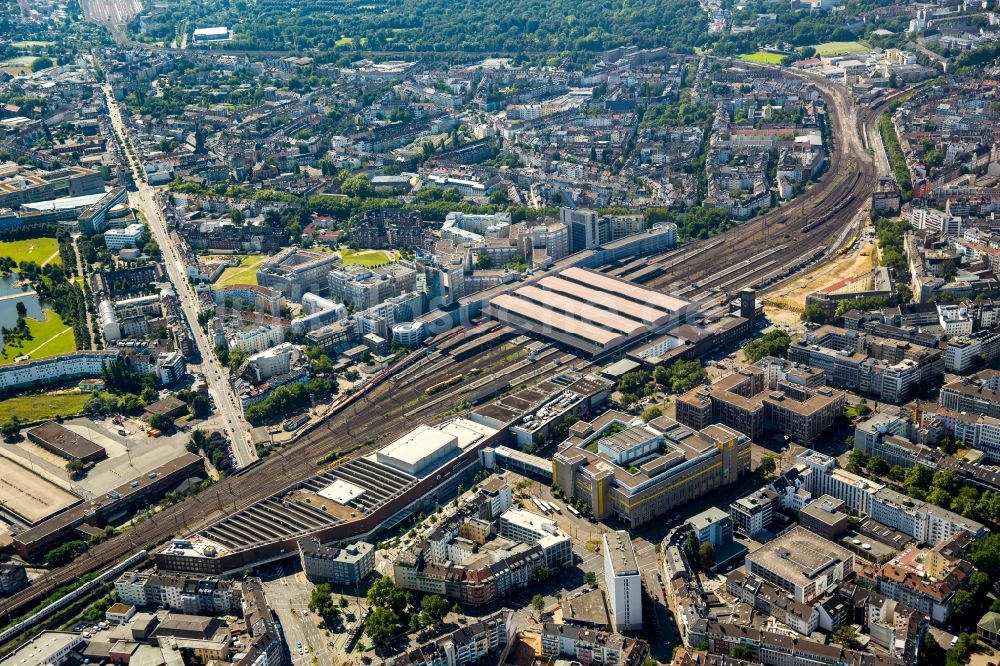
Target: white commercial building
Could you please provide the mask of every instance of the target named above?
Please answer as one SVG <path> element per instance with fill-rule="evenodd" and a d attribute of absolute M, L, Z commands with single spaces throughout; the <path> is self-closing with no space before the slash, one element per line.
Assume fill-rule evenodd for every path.
<path fill-rule="evenodd" d="M 248 357 L 247 362 L 255 365 L 261 381 L 277 375 L 290 373 L 291 367 L 291 360 L 293 349 L 292 344 L 286 342 Z"/>
<path fill-rule="evenodd" d="M 195 42 L 212 41 L 224 41 L 230 39 L 230 33 L 228 27 L 210 27 L 206 28 L 198 28 L 193 31 L 193 38 Z"/>
<path fill-rule="evenodd" d="M 808 482 L 808 489 L 815 498 L 827 494 L 844 501 L 849 508 L 859 513 L 870 515 L 871 500 L 875 493 L 884 488 L 884 484 L 878 483 L 836 467 L 836 458 L 808 449 L 798 455 L 797 462 L 807 465 L 811 471 Z"/>
<path fill-rule="evenodd" d="M 966 306 L 957 304 L 939 304 L 937 307 L 940 325 L 948 337 L 971 335 L 973 328 L 972 318 Z"/>
<path fill-rule="evenodd" d="M 642 628 L 642 613 L 641 580 L 635 551 L 628 532 L 621 530 L 611 533 L 606 533 L 603 538 L 605 579 L 609 608 L 615 629 L 619 631 L 637 630 Z"/>
<path fill-rule="evenodd" d="M 942 234 L 956 236 L 961 234 L 961 218 L 933 208 L 915 208 L 910 211 L 909 220 L 914 229 L 929 231 Z"/>
<path fill-rule="evenodd" d="M 551 569 L 567 565 L 573 563 L 573 553 L 570 538 L 560 530 L 555 522 L 531 512 L 521 509 L 510 508 L 500 516 L 499 527 L 500 535 L 528 543 L 536 543 L 541 547 L 545 555 L 546 566 Z"/>
<path fill-rule="evenodd" d="M 117 251 L 129 247 L 137 247 L 146 234 L 144 225 L 137 223 L 133 223 L 121 229 L 110 229 L 104 232 L 104 238 L 107 249 L 113 251 Z"/>
<path fill-rule="evenodd" d="M 418 477 L 427 471 L 435 468 L 485 439 L 496 434 L 497 430 L 463 418 L 458 418 L 436 426 L 420 425 L 375 453 L 375 461 L 412 476 Z"/>
<path fill-rule="evenodd" d="M 83 636 L 76 633 L 53 631 L 44 631 L 23 645 L 1 662 L 2 666 L 58 666 L 68 661 L 73 652 L 83 650 L 85 646 Z"/>
<path fill-rule="evenodd" d="M 261 325 L 250 330 L 238 331 L 229 338 L 229 350 L 239 349 L 252 354 L 259 352 L 284 342 L 284 330 L 278 326 L 271 326 Z"/>

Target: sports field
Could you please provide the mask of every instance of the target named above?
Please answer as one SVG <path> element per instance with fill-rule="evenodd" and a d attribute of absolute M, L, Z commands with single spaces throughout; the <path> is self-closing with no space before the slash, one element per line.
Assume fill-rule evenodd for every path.
<path fill-rule="evenodd" d="M 380 250 L 353 250 L 344 248 L 340 250 L 341 259 L 345 265 L 359 265 L 368 268 L 372 268 L 385 265 L 391 262 L 389 255 L 385 252 Z"/>
<path fill-rule="evenodd" d="M 12 363 L 16 357 L 27 355 L 34 359 L 43 358 L 76 351 L 75 338 L 71 327 L 64 323 L 59 315 L 51 310 L 45 310 L 46 319 L 42 322 L 27 316 L 26 320 L 33 339 L 21 341 L 16 345 L 6 343 L 0 354 L 0 366 Z"/>
<path fill-rule="evenodd" d="M 23 421 L 30 422 L 52 419 L 58 416 L 75 416 L 80 413 L 84 405 L 91 397 L 91 393 L 73 392 L 40 394 L 11 397 L 0 401 L 0 423 L 4 423 L 15 415 Z"/>
<path fill-rule="evenodd" d="M 0 501 L 3 505 L 31 523 L 36 523 L 59 511 L 79 503 L 81 499 L 5 457 L 0 457 Z"/>
<path fill-rule="evenodd" d="M 265 255 L 247 255 L 240 258 L 240 267 L 230 268 L 226 268 L 215 284 L 217 286 L 226 286 L 238 284 L 248 284 L 257 285 L 257 279 L 256 272 L 264 261 L 266 257 Z"/>
<path fill-rule="evenodd" d="M 742 60 L 755 63 L 776 65 L 781 63 L 783 56 L 779 54 L 762 51 L 758 51 L 750 54 L 744 54 L 739 56 Z"/>
<path fill-rule="evenodd" d="M 849 42 L 828 42 L 816 45 L 815 47 L 817 55 L 822 56 L 828 56 L 862 52 L 868 51 L 870 49 L 857 41 L 851 41 Z"/>
<path fill-rule="evenodd" d="M 0 257 L 8 257 L 19 264 L 25 261 L 31 261 L 36 263 L 40 266 L 50 263 L 61 267 L 58 242 L 55 238 L 35 238 L 15 241 L 0 241 Z"/>

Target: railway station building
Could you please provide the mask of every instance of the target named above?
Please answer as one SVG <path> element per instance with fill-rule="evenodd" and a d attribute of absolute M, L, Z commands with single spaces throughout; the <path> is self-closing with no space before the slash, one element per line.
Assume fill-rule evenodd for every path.
<path fill-rule="evenodd" d="M 665 331 L 684 323 L 693 310 L 692 303 L 598 272 L 573 266 L 551 274 L 546 274 L 511 291 L 494 297 L 488 304 L 487 311 L 494 318 L 512 327 L 544 336 L 596 356 L 643 338 L 651 333 Z"/>

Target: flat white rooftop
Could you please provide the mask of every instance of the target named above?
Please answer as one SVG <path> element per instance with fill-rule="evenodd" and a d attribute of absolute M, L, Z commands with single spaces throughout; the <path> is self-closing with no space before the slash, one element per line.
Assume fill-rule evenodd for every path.
<path fill-rule="evenodd" d="M 326 487 L 320 490 L 317 494 L 327 499 L 346 505 L 352 500 L 358 499 L 364 495 L 365 491 L 364 489 L 341 479 L 337 479 Z"/>

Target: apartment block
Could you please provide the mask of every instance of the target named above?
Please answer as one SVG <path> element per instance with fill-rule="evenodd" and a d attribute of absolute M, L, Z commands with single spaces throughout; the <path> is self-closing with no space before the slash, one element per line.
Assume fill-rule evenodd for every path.
<path fill-rule="evenodd" d="M 341 586 L 353 586 L 366 579 L 375 568 L 375 545 L 361 541 L 354 542 L 342 548 L 321 544 L 319 540 L 314 538 L 305 538 L 298 541 L 300 561 L 307 578 L 310 582 L 317 583 L 325 582 Z"/>
<path fill-rule="evenodd" d="M 882 488 L 873 495 L 869 511 L 864 512 L 880 523 L 909 535 L 921 542 L 933 546 L 948 540 L 962 531 L 966 531 L 977 539 L 984 539 L 990 531 L 982 524 L 953 512 L 912 498 L 887 488 Z"/>
<path fill-rule="evenodd" d="M 641 578 L 635 551 L 628 532 L 621 530 L 611 533 L 604 533 L 603 541 L 605 581 L 608 598 L 608 604 L 615 629 L 619 631 L 630 631 L 642 629 L 642 607 Z"/>

